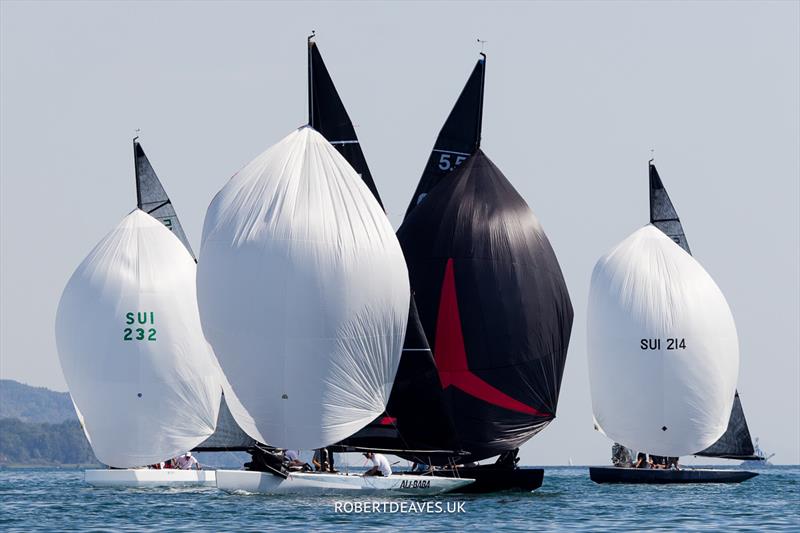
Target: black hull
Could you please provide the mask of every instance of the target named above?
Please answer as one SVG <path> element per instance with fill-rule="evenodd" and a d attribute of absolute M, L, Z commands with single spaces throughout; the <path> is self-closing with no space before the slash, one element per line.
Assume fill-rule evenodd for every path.
<path fill-rule="evenodd" d="M 611 467 L 589 467 L 590 479 L 596 483 L 658 484 L 713 483 L 739 483 L 758 475 L 754 472 L 734 470 L 690 469 L 678 470 L 642 469 Z"/>
<path fill-rule="evenodd" d="M 544 469 L 499 468 L 492 465 L 458 468 L 458 477 L 475 479 L 475 482 L 453 492 L 460 493 L 487 493 L 503 491 L 529 492 L 541 487 L 543 481 Z M 432 473 L 438 477 L 454 477 L 453 471 L 439 470 Z"/>

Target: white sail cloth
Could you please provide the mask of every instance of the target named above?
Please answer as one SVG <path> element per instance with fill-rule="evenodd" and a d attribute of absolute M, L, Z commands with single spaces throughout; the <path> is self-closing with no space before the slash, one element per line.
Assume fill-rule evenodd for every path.
<path fill-rule="evenodd" d="M 739 355 L 737 334 L 732 314 L 720 289 L 698 262 L 654 226 L 649 225 L 632 234 L 599 260 L 593 271 L 589 296 L 587 349 L 593 410 L 596 422 L 608 437 L 631 448 L 665 456 L 680 456 L 694 453 L 711 445 L 725 432 L 730 415 L 738 374 Z"/>
<path fill-rule="evenodd" d="M 366 186 L 345 159 L 314 129 L 305 127 L 295 131 L 254 159 L 231 179 L 213 199 L 206 214 L 198 271 L 198 297 L 203 328 L 223 369 L 249 417 L 233 411 L 237 423 L 253 438 L 282 448 L 313 449 L 332 444 L 358 431 L 384 410 L 399 363 L 409 307 L 408 274 L 402 252 L 388 219 Z"/>
<path fill-rule="evenodd" d="M 74 272 L 62 294 L 56 317 L 56 340 L 63 373 L 96 457 L 105 464 L 120 468 L 141 466 L 162 461 L 193 448 L 214 432 L 221 398 L 221 386 L 218 366 L 202 331 L 197 307 L 194 260 L 177 237 L 161 223 L 139 209 L 131 213 L 95 247 Z"/>

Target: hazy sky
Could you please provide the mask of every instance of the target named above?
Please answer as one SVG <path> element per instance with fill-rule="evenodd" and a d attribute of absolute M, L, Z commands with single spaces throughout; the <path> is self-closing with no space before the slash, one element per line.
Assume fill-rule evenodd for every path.
<path fill-rule="evenodd" d="M 142 143 L 174 203 L 193 246 L 198 250 L 203 217 L 210 199 L 237 169 L 306 120 L 306 36 L 315 28 L 319 47 L 354 123 L 392 223 L 397 227 L 441 126 L 478 56 L 477 38 L 488 40 L 483 147 L 525 198 L 542 223 L 561 262 L 576 314 L 556 421 L 523 448 L 523 461 L 530 464 L 607 463 L 610 441 L 593 431 L 586 358 L 585 313 L 591 269 L 600 255 L 648 221 L 647 159 L 653 147 L 659 171 L 682 219 L 693 253 L 723 289 L 736 318 L 742 355 L 739 389 L 751 431 L 779 462 L 800 463 L 800 2 L 616 3 L 370 3 L 344 4 L 92 2 L 22 3 L 0 2 L 2 59 L 0 153 L 1 240 L 0 376 L 65 391 L 54 343 L 54 316 L 60 294 L 70 274 L 95 243 L 135 206 L 131 138 L 140 127 Z"/>

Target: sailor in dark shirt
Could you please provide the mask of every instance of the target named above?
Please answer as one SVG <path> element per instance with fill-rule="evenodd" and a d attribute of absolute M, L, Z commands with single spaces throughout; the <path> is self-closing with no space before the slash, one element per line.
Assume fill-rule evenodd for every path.
<path fill-rule="evenodd" d="M 633 464 L 633 468 L 643 468 L 641 469 L 649 468 L 649 464 L 647 459 L 647 455 L 643 452 L 639 452 L 637 456 L 637 461 Z"/>

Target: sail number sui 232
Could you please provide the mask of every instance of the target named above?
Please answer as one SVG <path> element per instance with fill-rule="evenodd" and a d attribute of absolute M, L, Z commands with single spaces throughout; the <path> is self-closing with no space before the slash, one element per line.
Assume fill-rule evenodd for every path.
<path fill-rule="evenodd" d="M 123 333 L 123 341 L 157 341 L 156 336 L 157 332 L 154 321 L 154 312 L 148 312 L 128 312 L 125 316 L 127 325 L 132 326 L 124 328 Z"/>
<path fill-rule="evenodd" d="M 668 350 L 679 350 L 686 349 L 686 345 L 685 338 L 670 338 L 664 339 L 662 344 L 662 339 L 658 338 L 640 339 L 640 346 L 641 350 L 661 350 L 663 345 Z"/>

